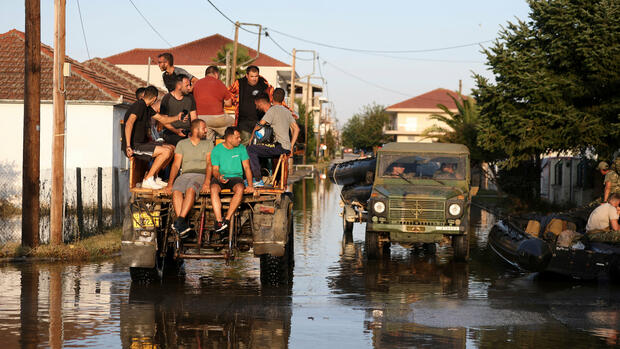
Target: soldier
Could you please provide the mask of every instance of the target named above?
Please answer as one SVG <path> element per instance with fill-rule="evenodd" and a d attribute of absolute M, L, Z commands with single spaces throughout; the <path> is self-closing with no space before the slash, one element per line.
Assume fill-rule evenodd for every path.
<path fill-rule="evenodd" d="M 610 169 L 609 164 L 603 161 L 598 164 L 598 169 L 604 177 L 604 194 L 602 202 L 606 203 L 610 195 L 614 193 L 620 193 L 620 177 L 616 171 L 618 169 Z"/>

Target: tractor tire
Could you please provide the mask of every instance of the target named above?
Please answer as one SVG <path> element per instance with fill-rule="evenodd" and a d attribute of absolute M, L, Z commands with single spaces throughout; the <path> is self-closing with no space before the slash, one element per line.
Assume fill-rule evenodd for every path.
<path fill-rule="evenodd" d="M 381 254 L 381 249 L 379 245 L 379 236 L 378 232 L 368 231 L 370 230 L 366 229 L 365 236 L 365 250 L 367 259 L 374 260 L 380 258 Z"/>
<path fill-rule="evenodd" d="M 274 256 L 270 254 L 264 254 L 260 256 L 260 278 L 262 286 L 269 286 L 274 287 L 290 285 L 292 281 L 292 271 L 294 263 L 294 233 L 292 221 L 292 202 L 289 195 L 283 196 L 278 210 L 287 210 L 286 221 L 282 222 L 288 234 L 284 252 L 282 256 Z"/>

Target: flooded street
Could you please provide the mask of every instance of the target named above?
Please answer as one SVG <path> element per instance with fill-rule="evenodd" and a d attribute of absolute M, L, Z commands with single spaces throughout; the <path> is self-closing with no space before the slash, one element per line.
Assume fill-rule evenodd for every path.
<path fill-rule="evenodd" d="M 392 246 L 390 258 L 382 261 L 366 261 L 363 254 L 364 226 L 355 224 L 354 243 L 343 245 L 339 200 L 340 187 L 315 177 L 298 182 L 294 187 L 295 261 L 293 284 L 289 289 L 267 289 L 260 286 L 259 261 L 248 251 L 229 266 L 217 261 L 186 261 L 184 275 L 166 280 L 163 285 L 144 287 L 131 284 L 128 269 L 115 260 L 82 265 L 34 264 L 13 264 L 0 266 L 0 340 L 6 348 L 23 347 L 106 347 L 144 348 L 159 347 L 214 348 L 402 348 L 427 346 L 456 348 L 535 347 L 600 347 L 617 345 L 620 326 L 620 287 L 603 283 L 579 283 L 547 279 L 534 274 L 523 274 L 510 269 L 493 256 L 486 246 L 486 235 L 496 219 L 490 213 L 473 208 L 471 220 L 471 257 L 469 263 L 453 263 L 451 247 L 440 247 L 434 257 Z"/>

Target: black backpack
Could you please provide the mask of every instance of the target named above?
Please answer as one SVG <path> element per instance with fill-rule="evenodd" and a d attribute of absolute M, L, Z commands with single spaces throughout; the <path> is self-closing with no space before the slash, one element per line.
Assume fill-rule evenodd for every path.
<path fill-rule="evenodd" d="M 273 144 L 275 140 L 274 130 L 273 130 L 272 126 L 268 124 L 263 124 L 265 125 L 259 125 L 260 127 L 258 130 L 254 131 L 253 144 Z"/>

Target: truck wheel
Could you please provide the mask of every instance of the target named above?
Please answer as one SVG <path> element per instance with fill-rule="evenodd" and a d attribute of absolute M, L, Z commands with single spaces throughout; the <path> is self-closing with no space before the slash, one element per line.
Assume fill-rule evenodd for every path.
<path fill-rule="evenodd" d="M 370 230 L 366 229 L 365 236 L 365 250 L 367 259 L 371 260 L 376 259 L 380 257 L 382 251 L 379 245 L 379 236 L 378 232 L 368 231 Z"/>
<path fill-rule="evenodd" d="M 467 261 L 469 254 L 469 246 L 468 235 L 466 234 L 464 235 L 458 235 L 452 236 L 452 244 L 454 256 L 455 260 L 460 261 Z"/>
<path fill-rule="evenodd" d="M 352 243 L 353 241 L 353 236 L 352 234 L 354 222 L 348 222 L 345 217 L 344 212 L 342 217 L 343 223 L 343 243 L 345 244 Z"/>
<path fill-rule="evenodd" d="M 287 231 L 288 237 L 284 252 L 282 256 L 275 256 L 268 254 L 260 255 L 260 274 L 261 284 L 267 286 L 279 286 L 291 284 L 292 276 L 292 270 L 294 262 L 294 250 L 293 252 L 294 241 L 292 219 L 292 202 L 289 196 L 283 196 L 280 206 L 277 210 L 287 210 L 286 219 L 279 224 L 284 224 L 284 228 Z M 277 223 L 275 219 L 273 224 Z"/>

